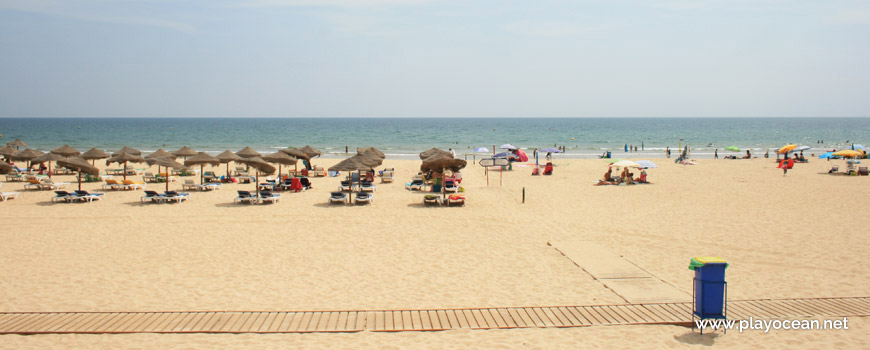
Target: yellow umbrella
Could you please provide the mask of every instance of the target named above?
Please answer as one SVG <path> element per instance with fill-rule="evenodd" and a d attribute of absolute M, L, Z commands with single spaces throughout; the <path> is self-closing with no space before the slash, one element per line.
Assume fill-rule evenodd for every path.
<path fill-rule="evenodd" d="M 854 150 L 843 150 L 835 152 L 831 155 L 846 157 L 857 157 L 861 155 L 862 155 L 862 153 L 858 151 Z"/>
<path fill-rule="evenodd" d="M 784 154 L 791 151 L 797 147 L 798 146 L 794 144 L 791 144 L 784 146 L 777 151 L 778 153 L 783 154 Z"/>

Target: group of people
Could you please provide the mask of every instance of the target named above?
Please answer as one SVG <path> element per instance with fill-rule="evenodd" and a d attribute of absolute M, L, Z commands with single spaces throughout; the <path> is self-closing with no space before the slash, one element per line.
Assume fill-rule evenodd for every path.
<path fill-rule="evenodd" d="M 599 182 L 594 185 L 598 186 L 602 185 L 637 184 L 644 184 L 649 183 L 647 180 L 647 174 L 645 169 L 641 168 L 641 171 L 636 179 L 633 174 L 628 167 L 624 167 L 618 178 L 613 178 L 613 168 L 609 167 L 607 171 Z"/>

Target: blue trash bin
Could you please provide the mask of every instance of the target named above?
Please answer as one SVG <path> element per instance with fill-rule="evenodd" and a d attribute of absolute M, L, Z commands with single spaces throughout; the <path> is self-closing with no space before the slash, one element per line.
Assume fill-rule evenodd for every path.
<path fill-rule="evenodd" d="M 724 319 L 726 315 L 724 310 L 727 284 L 725 280 L 725 270 L 729 264 L 720 257 L 696 257 L 691 260 L 689 268 L 695 271 L 694 286 L 694 315 L 702 319 Z"/>

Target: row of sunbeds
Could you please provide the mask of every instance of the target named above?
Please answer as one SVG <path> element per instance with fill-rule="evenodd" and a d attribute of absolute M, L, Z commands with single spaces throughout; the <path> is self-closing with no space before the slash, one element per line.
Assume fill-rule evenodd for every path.
<path fill-rule="evenodd" d="M 78 190 L 73 192 L 61 191 L 55 191 L 56 196 L 51 199 L 52 202 L 58 201 L 62 201 L 67 203 L 74 202 L 92 202 L 95 200 L 102 200 L 104 193 L 91 193 L 87 191 L 82 190 Z"/>

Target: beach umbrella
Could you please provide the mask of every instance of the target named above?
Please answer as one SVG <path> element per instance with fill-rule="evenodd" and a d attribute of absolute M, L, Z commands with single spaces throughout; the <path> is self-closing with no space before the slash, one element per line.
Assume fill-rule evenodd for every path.
<path fill-rule="evenodd" d="M 853 146 L 852 144 L 852 149 L 855 150 L 864 150 L 865 148 L 865 146 L 861 144 L 854 144 Z"/>
<path fill-rule="evenodd" d="M 185 159 L 189 157 L 197 155 L 196 151 L 186 146 L 185 146 L 171 153 L 177 157 L 181 157 Z"/>
<path fill-rule="evenodd" d="M 20 149 L 20 147 L 26 147 L 27 145 L 26 143 L 17 138 L 15 140 L 8 143 L 7 142 L 7 146 L 9 146 L 13 147 L 17 149 Z"/>
<path fill-rule="evenodd" d="M 278 170 L 278 177 L 281 178 L 281 165 L 291 165 L 291 164 L 295 165 L 298 161 L 297 158 L 291 156 L 283 152 L 279 151 L 262 157 L 264 160 L 270 163 L 274 163 L 279 165 Z"/>
<path fill-rule="evenodd" d="M 258 157 L 262 157 L 262 154 L 261 154 L 250 147 L 246 147 L 241 150 L 235 153 L 240 157 L 245 158 Z"/>
<path fill-rule="evenodd" d="M 40 156 L 44 155 L 44 153 L 40 151 L 34 150 L 29 148 L 15 153 L 9 158 L 16 161 L 20 160 L 23 161 L 28 161 L 28 168 L 30 168 L 30 161 Z"/>
<path fill-rule="evenodd" d="M 381 160 L 385 159 L 385 154 L 379 150 L 373 147 L 368 147 L 366 148 L 357 148 L 357 153 L 370 158 L 375 159 L 381 159 Z"/>
<path fill-rule="evenodd" d="M 513 150 L 518 149 L 517 147 L 510 144 L 505 144 L 503 145 L 498 148 L 503 149 Z"/>
<path fill-rule="evenodd" d="M 161 148 L 156 151 L 144 157 L 145 159 L 156 158 L 156 157 L 169 158 L 175 160 L 177 157 L 173 154 L 164 150 L 164 149 Z"/>
<path fill-rule="evenodd" d="M 98 159 L 105 159 L 110 157 L 111 156 L 107 153 L 101 150 L 95 149 L 97 148 L 92 148 L 81 155 L 81 159 L 82 158 L 86 160 L 92 160 L 92 165 L 95 165 L 95 160 Z"/>
<path fill-rule="evenodd" d="M 18 150 L 11 146 L 8 145 L 1 148 L 0 149 L 0 155 L 2 155 L 7 158 L 9 158 L 13 155 L 18 152 Z"/>
<path fill-rule="evenodd" d="M 177 170 L 184 170 L 188 168 L 184 165 L 170 158 L 166 157 L 153 157 L 145 160 L 148 165 L 158 165 L 158 173 L 160 173 L 160 167 L 165 167 L 167 171 L 166 182 L 166 191 L 170 190 L 169 189 L 170 175 L 171 175 L 169 169 L 171 168 Z"/>
<path fill-rule="evenodd" d="M 378 162 L 364 156 L 358 154 L 343 160 L 336 164 L 328 168 L 329 171 L 346 171 L 351 172 L 359 170 L 368 170 L 373 167 L 378 165 Z M 350 202 L 350 196 L 348 196 L 348 202 Z"/>
<path fill-rule="evenodd" d="M 651 161 L 647 160 L 639 160 L 635 162 L 640 165 L 641 168 L 657 168 L 657 165 Z"/>
<path fill-rule="evenodd" d="M 835 152 L 831 155 L 850 158 L 857 157 L 861 155 L 862 155 L 862 153 L 858 151 L 852 150 L 843 150 Z"/>
<path fill-rule="evenodd" d="M 478 147 L 480 148 L 476 148 L 471 152 L 479 153 L 477 152 L 486 153 L 490 152 L 490 150 L 484 147 Z"/>
<path fill-rule="evenodd" d="M 226 176 L 228 180 L 230 178 L 229 163 L 240 159 L 242 158 L 229 150 L 227 150 L 223 152 L 216 156 L 220 162 L 221 163 L 226 163 L 227 172 Z"/>
<path fill-rule="evenodd" d="M 616 162 L 611 164 L 611 166 L 616 167 L 624 167 L 639 168 L 642 166 L 636 162 L 628 160 L 622 160 L 618 162 Z"/>
<path fill-rule="evenodd" d="M 200 165 L 201 169 L 200 170 L 201 186 L 203 183 L 203 167 L 205 164 L 209 164 L 213 166 L 217 166 L 221 164 L 221 161 L 217 158 L 207 154 L 208 153 L 201 152 L 187 159 L 185 159 L 184 164 L 185 166 Z"/>
<path fill-rule="evenodd" d="M 776 153 L 783 154 L 787 153 L 793 150 L 797 147 L 797 145 L 791 144 L 790 144 L 780 148 Z"/>
<path fill-rule="evenodd" d="M 819 159 L 827 159 L 834 158 L 833 153 L 835 152 L 825 152 L 819 156 Z"/>
<path fill-rule="evenodd" d="M 733 152 L 740 152 L 740 148 L 736 146 L 732 145 L 725 148 L 725 150 Z"/>
<path fill-rule="evenodd" d="M 520 159 L 518 158 L 520 157 L 515 154 L 507 152 L 503 152 L 493 155 L 493 158 L 499 158 L 516 159 Z"/>
<path fill-rule="evenodd" d="M 307 169 L 312 169 L 312 165 L 310 161 L 310 156 L 299 148 L 288 148 L 279 151 L 285 153 L 290 156 L 298 159 L 302 159 L 304 164 L 305 164 Z M 294 164 L 294 170 L 298 170 L 296 162 Z"/>
<path fill-rule="evenodd" d="M 437 155 L 446 155 L 451 157 L 452 159 L 452 155 L 450 152 L 435 148 L 432 148 L 428 150 L 420 153 L 419 155 L 421 160 Z M 484 152 L 489 152 L 487 149 L 483 148 Z M 476 152 L 481 148 L 477 148 L 479 149 L 473 150 Z"/>
<path fill-rule="evenodd" d="M 300 149 L 311 157 L 317 157 L 321 156 L 322 153 L 318 150 L 308 145 L 305 146 Z"/>
<path fill-rule="evenodd" d="M 15 168 L 13 166 L 9 164 L 4 162 L 0 162 L 0 173 L 5 174 L 7 174 Z"/>
<path fill-rule="evenodd" d="M 53 153 L 47 153 L 34 159 L 30 162 L 35 163 L 48 163 L 48 177 L 51 178 L 51 162 L 61 160 L 66 158 L 66 157 Z"/>
<path fill-rule="evenodd" d="M 268 175 L 273 173 L 277 170 L 273 166 L 258 156 L 253 156 L 255 157 L 243 158 L 234 161 L 241 163 L 251 167 L 255 168 L 256 172 L 255 173 L 255 186 L 258 190 L 259 186 L 259 173 L 262 172 Z"/>
<path fill-rule="evenodd" d="M 792 151 L 797 152 L 803 151 L 808 150 L 812 147 L 807 146 L 803 145 L 805 146 L 799 146 L 797 147 Z"/>
<path fill-rule="evenodd" d="M 136 156 L 141 156 L 142 152 L 136 149 L 126 146 L 124 146 L 124 147 L 117 151 L 112 154 L 112 156 L 120 155 L 120 154 L 124 153 Z"/>
<path fill-rule="evenodd" d="M 446 191 L 444 190 L 445 178 L 444 172 L 447 168 L 454 172 L 457 172 L 466 166 L 467 162 L 463 159 L 453 158 L 448 155 L 436 155 L 423 160 L 420 170 L 424 172 L 433 171 L 439 171 L 442 177 L 441 181 L 442 187 L 442 194 L 446 199 Z"/>
<path fill-rule="evenodd" d="M 74 148 L 68 145 L 65 145 L 50 151 L 50 153 L 60 155 L 64 157 L 77 156 L 81 154 L 81 152 Z"/>
<path fill-rule="evenodd" d="M 106 160 L 106 163 L 107 166 L 113 163 L 123 164 L 124 166 L 123 179 L 126 180 L 127 168 L 127 163 L 129 162 L 138 163 L 142 163 L 146 161 L 142 156 L 126 153 L 119 153 Z"/>
<path fill-rule="evenodd" d="M 66 158 L 57 161 L 58 166 L 62 166 L 68 169 L 74 170 L 78 172 L 78 190 L 81 190 L 81 174 L 84 173 L 89 174 L 95 176 L 99 176 L 100 170 L 94 166 L 88 164 L 86 160 L 82 158 L 73 156 L 75 157 Z"/>

